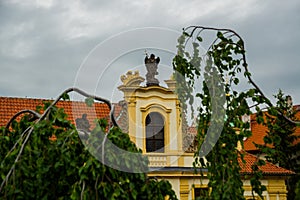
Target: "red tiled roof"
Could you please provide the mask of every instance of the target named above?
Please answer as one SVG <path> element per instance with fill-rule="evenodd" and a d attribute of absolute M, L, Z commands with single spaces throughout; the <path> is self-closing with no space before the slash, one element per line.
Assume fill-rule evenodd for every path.
<path fill-rule="evenodd" d="M 70 101 L 60 101 L 55 105 L 60 108 L 63 108 L 65 112 L 68 116 L 68 120 L 75 124 L 75 120 L 82 117 L 82 114 L 87 114 L 87 118 L 91 124 L 95 119 L 108 118 L 110 110 L 107 105 L 103 103 L 99 103 L 95 102 L 92 107 L 88 107 L 84 102 Z M 0 127 L 6 125 L 13 115 L 20 111 L 25 109 L 36 110 L 36 106 L 44 106 L 43 102 L 52 101 L 52 100 L 41 99 L 23 98 L 0 97 Z"/>
<path fill-rule="evenodd" d="M 254 143 L 262 145 L 264 145 L 263 137 L 267 134 L 268 128 L 265 126 L 261 124 L 258 124 L 255 119 L 255 114 L 254 114 L 252 115 L 251 116 L 251 126 L 252 136 L 248 138 L 244 141 L 244 149 L 247 151 L 256 151 L 257 149 L 254 144 Z M 300 135 L 300 127 L 297 127 L 295 131 L 295 135 Z M 295 117 L 297 118 L 295 119 L 300 119 L 300 112 L 297 112 Z M 300 142 L 300 139 L 299 139 L 294 143 L 296 143 Z M 300 106 L 295 106 L 295 108 L 296 108 Z"/>
<path fill-rule="evenodd" d="M 297 120 L 300 120 L 300 105 L 299 105 L 295 106 L 295 107 L 297 111 L 296 115 L 295 116 Z M 300 136 L 300 127 L 297 127 L 295 131 L 295 135 Z M 293 143 L 296 144 L 300 143 L 300 138 L 299 138 Z"/>
<path fill-rule="evenodd" d="M 117 103 L 113 103 L 114 109 L 114 116 L 116 117 L 120 115 L 122 110 L 122 106 Z"/>
<path fill-rule="evenodd" d="M 263 137 L 267 134 L 268 128 L 265 126 L 261 124 L 258 124 L 255 119 L 255 115 L 251 115 L 251 126 L 252 136 L 251 136 L 244 141 L 244 148 L 246 151 L 250 151 L 257 150 L 256 145 L 255 147 L 254 143 L 262 145 L 264 145 Z"/>
<path fill-rule="evenodd" d="M 258 168 L 266 175 L 291 175 L 295 174 L 294 172 L 278 166 L 267 161 L 266 162 L 265 160 L 266 164 Z M 241 173 L 244 174 L 250 174 L 252 173 L 252 169 L 251 166 L 257 161 L 257 157 L 249 153 L 245 152 L 245 155 L 244 160 L 247 162 L 243 163 L 240 158 L 239 161 L 239 162 L 241 169 Z"/>

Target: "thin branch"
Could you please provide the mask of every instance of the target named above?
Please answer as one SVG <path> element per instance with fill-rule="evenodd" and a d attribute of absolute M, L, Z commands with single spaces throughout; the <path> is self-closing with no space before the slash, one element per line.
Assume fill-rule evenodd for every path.
<path fill-rule="evenodd" d="M 197 33 L 196 38 L 200 37 L 199 36 L 202 32 L 203 31 L 205 30 L 203 29 L 202 29 Z"/>
<path fill-rule="evenodd" d="M 220 39 L 218 38 L 216 38 L 211 44 L 207 50 L 212 49 L 213 45 Z"/>
<path fill-rule="evenodd" d="M 195 30 L 200 29 L 208 30 L 219 31 L 223 31 L 230 32 L 237 36 L 239 39 L 243 41 L 241 36 L 233 30 L 232 29 L 220 28 L 209 27 L 201 26 L 190 26 L 184 29 L 184 31 L 185 31 L 189 29 L 192 29 L 191 34 L 191 35 L 193 34 Z"/>
<path fill-rule="evenodd" d="M 254 104 L 250 106 L 249 105 L 249 109 L 253 108 L 260 105 L 260 103 L 255 103 L 257 104 Z"/>
<path fill-rule="evenodd" d="M 260 94 L 265 100 L 265 103 L 270 107 L 275 107 L 259 87 L 254 81 L 251 76 L 249 71 L 246 57 L 244 45 L 243 46 L 242 46 L 238 44 L 234 44 L 240 47 L 243 50 L 242 55 L 242 59 L 243 63 L 242 66 L 244 67 L 245 71 L 245 76 L 248 80 Z M 238 33 L 233 30 L 224 28 L 219 28 L 200 26 L 190 26 L 182 30 L 186 31 L 190 29 L 192 29 L 191 34 L 190 32 L 191 37 L 197 29 L 200 29 L 200 33 L 205 30 L 219 31 L 231 33 L 233 34 L 229 36 L 232 37 L 232 35 L 234 35 L 244 44 L 244 42 L 242 38 Z M 296 121 L 292 120 L 286 116 L 280 111 L 277 109 L 278 112 L 288 121 L 295 124 L 300 125 L 300 121 Z M 214 42 L 215 42 L 218 40 L 216 39 Z"/>
<path fill-rule="evenodd" d="M 29 131 L 31 127 L 28 127 L 21 135 L 20 137 L 14 145 L 9 151 L 6 155 L 2 162 L 0 163 L 3 164 L 5 160 L 5 159 L 16 147 L 23 138 L 24 135 Z"/>
<path fill-rule="evenodd" d="M 69 138 L 75 131 L 73 130 L 65 139 L 62 145 L 63 148 L 65 144 Z"/>
<path fill-rule="evenodd" d="M 95 199 L 98 200 L 98 192 L 97 185 L 98 187 L 99 174 L 98 174 L 96 178 L 95 185 L 94 186 L 96 197 Z"/>
<path fill-rule="evenodd" d="M 104 138 L 102 142 L 102 159 L 101 163 L 105 164 L 105 156 L 104 158 L 105 154 L 104 156 L 105 148 L 105 143 L 107 139 L 108 134 L 105 134 Z"/>
<path fill-rule="evenodd" d="M 10 169 L 8 173 L 2 183 L 0 189 L 0 193 L 2 190 L 4 185 L 8 180 L 15 167 L 15 165 L 19 160 L 21 155 L 28 140 L 33 130 L 33 128 L 32 126 L 29 130 L 29 132 L 26 137 L 24 141 L 16 158 L 13 165 Z"/>
<path fill-rule="evenodd" d="M 230 34 L 232 35 L 227 36 L 227 38 L 231 38 L 235 36 L 235 34 Z M 225 32 L 224 34 L 228 33 L 229 32 Z"/>
<path fill-rule="evenodd" d="M 22 114 L 27 113 L 33 114 L 36 118 L 40 118 L 41 116 L 39 113 L 33 110 L 29 110 L 28 109 L 20 111 L 13 116 L 8 122 L 6 125 L 5 130 L 8 130 L 10 126 L 10 125 L 16 118 Z"/>
<path fill-rule="evenodd" d="M 81 200 L 83 200 L 84 191 L 85 189 L 85 181 L 83 179 L 83 184 L 81 192 Z"/>
<path fill-rule="evenodd" d="M 89 97 L 95 99 L 93 100 L 101 101 L 108 105 L 108 106 L 110 110 L 110 120 L 112 121 L 113 125 L 118 127 L 118 125 L 114 117 L 114 108 L 110 102 L 110 101 L 101 97 L 93 95 L 91 95 L 77 88 L 70 88 L 66 90 L 65 91 L 65 92 L 61 94 L 60 98 L 62 98 L 62 97 L 64 93 L 68 93 L 73 91 L 78 93 L 86 97 Z"/>

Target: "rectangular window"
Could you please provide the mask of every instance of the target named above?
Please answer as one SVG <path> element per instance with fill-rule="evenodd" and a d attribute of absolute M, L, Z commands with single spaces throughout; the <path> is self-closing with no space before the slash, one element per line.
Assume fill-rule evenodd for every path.
<path fill-rule="evenodd" d="M 209 193 L 209 188 L 205 187 L 201 188 L 194 188 L 194 195 L 193 199 L 195 200 L 199 200 L 205 197 L 208 197 Z"/>

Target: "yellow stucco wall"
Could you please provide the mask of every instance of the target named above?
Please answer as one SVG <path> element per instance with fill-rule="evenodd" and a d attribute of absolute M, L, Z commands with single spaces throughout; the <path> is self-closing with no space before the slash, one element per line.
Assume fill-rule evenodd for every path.
<path fill-rule="evenodd" d="M 208 180 L 205 176 L 201 178 L 200 175 L 198 175 L 179 172 L 171 173 L 163 172 L 165 173 L 156 172 L 150 172 L 149 175 L 151 177 L 160 177 L 160 179 L 164 179 L 170 181 L 171 184 L 176 193 L 177 197 L 182 200 L 193 200 L 194 194 L 194 188 L 208 188 Z M 273 177 L 271 178 L 267 178 L 262 180 L 262 184 L 266 186 L 268 190 L 263 193 L 264 200 L 286 200 L 286 194 L 287 192 L 284 179 L 281 177 Z M 251 187 L 249 180 L 243 180 L 244 187 L 244 195 L 246 199 L 253 199 Z M 256 194 L 254 199 L 260 199 Z"/>
<path fill-rule="evenodd" d="M 123 85 L 118 88 L 124 92 L 124 98 L 128 104 L 128 114 L 129 132 L 131 140 L 148 155 L 150 162 L 150 166 L 155 167 L 164 167 L 168 166 L 179 167 L 192 167 L 193 157 L 193 153 L 185 153 L 182 149 L 182 125 L 179 101 L 174 92 L 174 88 L 166 88 L 158 86 L 142 87 L 135 85 Z M 196 175 L 191 172 L 176 172 L 151 172 L 147 175 L 151 177 L 157 177 L 160 179 L 165 179 L 169 181 L 175 191 L 178 198 L 184 200 L 188 200 L 193 199 L 194 187 L 207 187 L 208 181 L 205 177 L 201 179 L 200 174 Z M 146 116 L 152 112 L 157 112 L 161 114 L 165 121 L 164 133 L 165 149 L 164 153 L 146 153 L 146 135 L 145 126 Z M 282 200 L 286 199 L 286 189 L 284 177 L 268 177 L 262 181 L 263 185 L 267 186 L 267 191 L 263 194 L 266 200 Z M 251 188 L 249 180 L 244 180 L 245 198 L 252 198 Z M 136 79 L 142 80 L 143 79 L 136 74 Z M 139 82 L 134 80 L 133 76 L 132 80 L 128 80 L 128 82 Z"/>
<path fill-rule="evenodd" d="M 131 140 L 136 143 L 137 146 L 143 150 L 143 152 L 146 152 L 146 134 L 145 123 L 147 115 L 152 112 L 156 112 L 160 113 L 163 117 L 165 121 L 164 134 L 165 149 L 164 153 L 146 153 L 151 157 L 150 160 L 155 166 L 184 166 L 185 161 L 183 156 L 184 152 L 182 150 L 182 135 L 181 126 L 179 105 L 177 97 L 172 91 L 166 88 L 161 87 L 157 86 L 153 86 L 149 87 L 140 87 L 131 92 L 131 96 L 127 96 L 128 107 L 129 125 L 129 132 Z"/>

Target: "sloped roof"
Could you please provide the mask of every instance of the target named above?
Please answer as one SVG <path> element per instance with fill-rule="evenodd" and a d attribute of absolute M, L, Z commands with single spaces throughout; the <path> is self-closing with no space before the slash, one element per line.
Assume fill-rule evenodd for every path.
<path fill-rule="evenodd" d="M 258 168 L 266 175 L 291 175 L 295 174 L 294 172 L 278 166 L 267 161 L 266 162 L 265 160 L 266 164 Z M 251 166 L 257 161 L 257 157 L 249 153 L 245 152 L 244 151 L 245 155 L 244 159 L 246 162 L 244 163 L 240 160 L 242 159 L 239 159 L 239 163 L 241 168 L 241 173 L 244 174 L 250 174 L 252 173 L 252 169 Z"/>
<path fill-rule="evenodd" d="M 244 141 L 244 149 L 247 151 L 256 151 L 257 149 L 254 144 L 255 143 L 260 145 L 264 145 L 264 141 L 263 140 L 264 136 L 266 136 L 268 129 L 266 126 L 257 123 L 255 117 L 256 117 L 255 114 L 252 114 L 251 117 L 251 126 L 252 136 L 248 138 Z M 300 114 L 299 110 L 300 106 L 294 106 L 294 110 L 295 109 L 298 111 L 295 116 L 298 119 L 300 119 Z M 300 135 L 300 127 L 296 127 L 295 134 L 296 135 Z M 297 140 L 296 143 L 300 142 L 300 139 Z"/>
<path fill-rule="evenodd" d="M 100 119 L 101 118 L 108 118 L 110 110 L 107 105 L 103 103 L 99 103 L 95 102 L 93 106 L 89 107 L 84 103 L 86 102 L 67 101 L 59 101 L 56 105 L 58 108 L 63 108 L 65 112 L 68 116 L 68 120 L 75 124 L 75 120 L 82 117 L 82 114 L 87 114 L 87 119 L 92 123 L 96 118 Z M 36 110 L 36 106 L 44 106 L 43 102 L 52 102 L 52 100 L 42 99 L 24 98 L 4 97 L 0 97 L 0 127 L 6 125 L 13 115 L 20 111 L 25 109 Z"/>
<path fill-rule="evenodd" d="M 252 136 L 251 136 L 244 141 L 244 149 L 247 151 L 252 151 L 257 150 L 256 145 L 255 147 L 254 143 L 262 145 L 264 144 L 264 140 L 263 139 L 266 134 L 267 134 L 268 128 L 265 126 L 261 124 L 258 124 L 255 119 L 255 115 L 251 115 L 251 126 Z"/>

